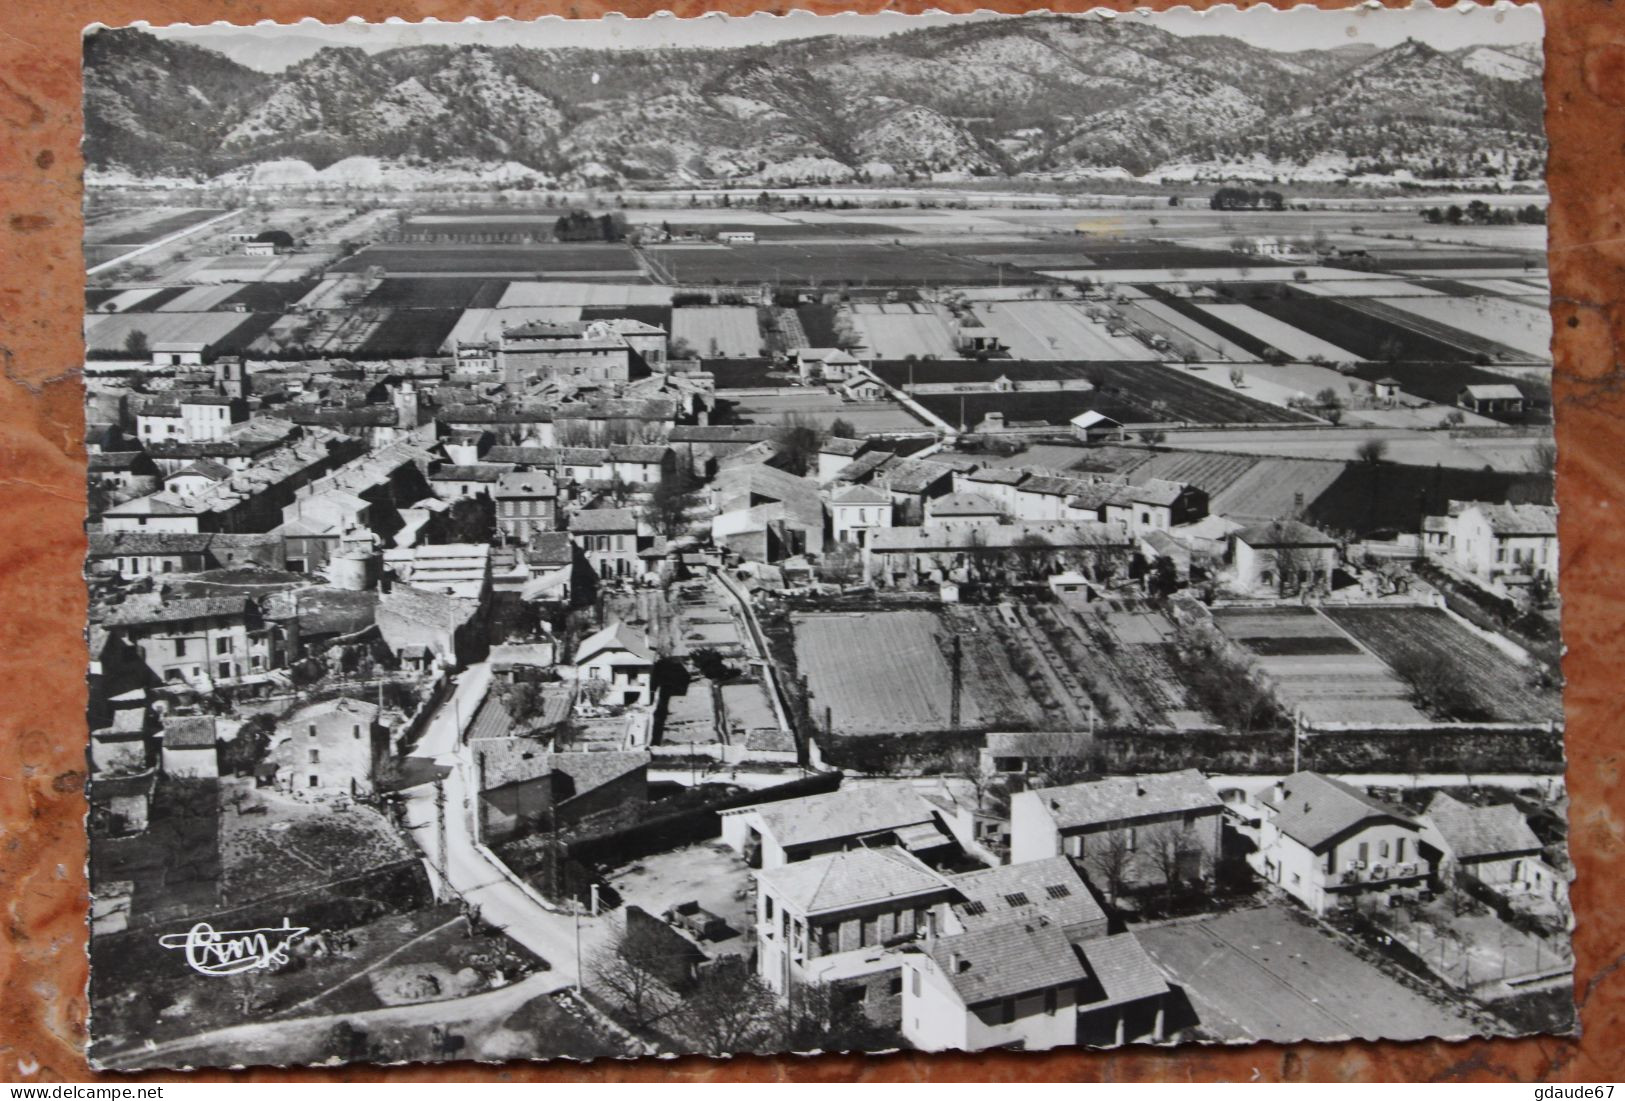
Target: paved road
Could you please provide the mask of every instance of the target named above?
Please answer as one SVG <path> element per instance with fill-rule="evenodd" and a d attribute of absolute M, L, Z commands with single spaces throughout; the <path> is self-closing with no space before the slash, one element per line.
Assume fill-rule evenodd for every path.
<path fill-rule="evenodd" d="M 443 895 L 459 898 L 478 907 L 481 918 L 551 964 L 549 989 L 556 990 L 578 984 L 578 957 L 587 962 L 612 933 L 609 921 L 563 913 L 544 904 L 478 842 L 475 824 L 478 797 L 472 755 L 462 736 L 490 685 L 490 665 L 481 663 L 459 674 L 454 688 L 430 722 L 413 756 L 426 757 L 449 770 L 441 784 L 425 783 L 406 791 L 406 828 L 431 867 Z"/>

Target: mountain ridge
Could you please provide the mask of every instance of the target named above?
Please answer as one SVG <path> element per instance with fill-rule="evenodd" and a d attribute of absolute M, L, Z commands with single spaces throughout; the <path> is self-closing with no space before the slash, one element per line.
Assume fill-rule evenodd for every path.
<path fill-rule="evenodd" d="M 258 163 L 296 158 L 319 168 L 355 155 L 435 163 L 467 158 L 516 163 L 559 180 L 768 179 L 791 163 L 822 165 L 825 177 L 863 177 L 884 166 L 903 174 L 957 173 L 972 176 L 1062 176 L 1116 169 L 1140 175 L 1171 163 L 1256 158 L 1303 164 L 1327 158 L 1445 178 L 1489 173 L 1525 178 L 1539 174 L 1545 161 L 1538 59 L 1520 47 L 1471 47 L 1448 53 L 1420 43 L 1279 53 L 1226 37 L 1179 37 L 1150 26 L 1054 16 L 918 29 L 880 38 L 829 36 L 748 47 L 631 51 L 420 45 L 376 52 L 331 45 L 270 74 L 193 43 L 165 40 L 133 28 L 97 31 L 85 43 L 86 160 L 90 168 L 206 178 Z"/>

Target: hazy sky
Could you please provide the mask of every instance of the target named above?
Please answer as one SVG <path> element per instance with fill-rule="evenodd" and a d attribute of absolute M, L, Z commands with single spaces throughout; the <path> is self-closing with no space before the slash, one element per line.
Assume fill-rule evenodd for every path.
<path fill-rule="evenodd" d="M 148 28 L 155 33 L 215 48 L 252 67 L 275 70 L 309 55 L 325 45 L 350 45 L 374 52 L 401 46 L 427 44 L 470 44 L 618 48 L 734 46 L 825 34 L 884 35 L 925 26 L 1008 17 L 986 12 L 965 16 L 937 14 L 914 16 L 895 14 L 819 16 L 798 12 L 782 17 L 760 14 L 737 19 L 716 15 L 687 19 L 660 16 L 644 19 L 569 20 L 555 17 L 529 22 L 400 23 L 323 25 L 310 20 L 291 25 L 246 27 L 223 24 Z M 1180 35 L 1224 34 L 1239 37 L 1263 47 L 1286 51 L 1361 43 L 1385 47 L 1412 37 L 1449 50 L 1467 45 L 1539 42 L 1543 24 L 1535 4 L 1480 7 L 1464 2 L 1453 10 L 1422 4 L 1400 10 L 1365 7 L 1330 13 L 1307 5 L 1281 12 L 1260 5 L 1242 11 L 1228 5 L 1202 14 L 1184 8 L 1164 13 L 1137 12 L 1114 17 L 1127 22 L 1144 21 Z"/>

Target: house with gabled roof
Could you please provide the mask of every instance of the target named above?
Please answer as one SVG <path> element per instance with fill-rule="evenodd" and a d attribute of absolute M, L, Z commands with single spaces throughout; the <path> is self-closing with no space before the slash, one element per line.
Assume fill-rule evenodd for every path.
<path fill-rule="evenodd" d="M 864 485 L 848 485 L 832 491 L 825 502 L 830 516 L 831 534 L 835 542 L 848 543 L 860 548 L 865 546 L 872 531 L 891 526 L 894 506 L 891 495 L 873 487 Z"/>
<path fill-rule="evenodd" d="M 1144 1036 L 1161 1041 L 1165 1025 L 1165 1002 L 1170 991 L 1166 978 L 1132 933 L 1095 937 L 1070 936 L 1056 919 L 1040 914 L 1023 920 L 992 924 L 925 943 L 919 950 L 902 954 L 902 1035 L 917 1049 L 979 1051 L 997 1047 L 1039 1050 L 1082 1042 L 1113 1045 Z"/>
<path fill-rule="evenodd" d="M 1438 852 L 1438 871 L 1443 876 L 1459 870 L 1504 895 L 1533 893 L 1545 898 L 1560 899 L 1566 894 L 1567 877 L 1545 862 L 1542 844 L 1517 806 L 1511 802 L 1478 807 L 1464 803 L 1445 792 L 1435 792 L 1419 820 L 1423 842 Z"/>
<path fill-rule="evenodd" d="M 1411 816 L 1354 786 L 1311 771 L 1300 771 L 1265 789 L 1251 801 L 1259 816 L 1257 849 L 1246 858 L 1258 874 L 1319 914 L 1350 904 L 1363 893 L 1389 894 L 1396 889 L 1424 886 L 1431 872 L 1430 861 L 1423 848 L 1421 826 Z"/>
<path fill-rule="evenodd" d="M 615 622 L 583 640 L 576 649 L 575 660 L 578 679 L 584 686 L 594 682 L 602 686 L 604 702 L 619 706 L 644 706 L 653 703 L 652 675 L 656 657 L 646 637 L 622 623 Z"/>
<path fill-rule="evenodd" d="M 857 847 L 900 846 L 927 859 L 953 849 L 954 841 L 940 819 L 941 812 L 909 782 L 856 783 L 829 793 L 733 808 L 721 812 L 721 841 L 742 854 L 751 866 L 767 869 Z"/>
<path fill-rule="evenodd" d="M 1107 877 L 1115 882 L 1096 886 L 1114 890 L 1117 886 L 1156 883 L 1164 878 L 1169 862 L 1161 854 L 1172 847 L 1181 878 L 1197 879 L 1206 874 L 1219 854 L 1223 805 L 1207 780 L 1196 768 L 1164 773 L 1110 777 L 1090 782 L 1018 792 L 1011 800 L 1011 857 L 1013 864 L 1065 854 L 1094 878 Z"/>

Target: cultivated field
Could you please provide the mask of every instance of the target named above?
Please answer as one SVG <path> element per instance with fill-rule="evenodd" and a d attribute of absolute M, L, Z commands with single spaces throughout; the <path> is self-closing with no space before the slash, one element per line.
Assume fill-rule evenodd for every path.
<path fill-rule="evenodd" d="M 1547 360 L 1551 354 L 1551 315 L 1543 305 L 1538 307 L 1500 297 L 1481 296 L 1468 298 L 1441 295 L 1422 298 L 1405 297 L 1379 299 L 1383 304 L 1458 331 L 1479 336 L 1517 350 L 1534 359 Z"/>
<path fill-rule="evenodd" d="M 1014 358 L 1024 360 L 1157 360 L 1162 356 L 1134 338 L 1124 335 L 1112 336 L 1105 321 L 1091 321 L 1086 306 L 1073 302 L 989 302 L 978 305 L 977 313 Z"/>
<path fill-rule="evenodd" d="M 131 333 L 138 332 L 144 334 L 148 346 L 169 342 L 200 342 L 221 349 L 232 334 L 254 323 L 256 316 L 229 312 L 210 313 L 128 313 L 105 316 L 88 314 L 85 320 L 85 339 L 88 351 L 94 354 L 124 353 Z M 273 318 L 266 318 L 268 326 Z"/>
<path fill-rule="evenodd" d="M 657 246 L 644 248 L 643 254 L 665 283 L 768 283 L 799 285 L 879 284 L 906 285 L 995 282 L 997 270 L 971 259 L 952 256 L 935 249 L 855 240 L 836 244 L 814 243 L 761 243 L 732 246 Z M 1015 273 L 1014 278 L 1043 283 L 1040 277 Z"/>
<path fill-rule="evenodd" d="M 849 308 L 853 328 L 863 341 L 862 352 L 867 356 L 886 359 L 902 359 L 912 354 L 922 358 L 952 359 L 958 355 L 950 326 L 941 308 L 921 303 L 858 303 Z"/>
<path fill-rule="evenodd" d="M 463 312 L 456 309 L 406 309 L 389 311 L 355 348 L 355 354 L 365 358 L 405 358 L 438 355 L 447 338 Z"/>
<path fill-rule="evenodd" d="M 990 384 L 1002 375 L 1018 382 L 1028 379 L 1088 379 L 1097 386 L 1093 391 L 982 392 L 924 395 L 916 400 L 940 416 L 957 424 L 963 399 L 966 420 L 973 424 L 990 411 L 1003 411 L 1009 421 L 1033 421 L 1062 426 L 1079 413 L 1092 408 L 1126 423 L 1178 423 L 1205 424 L 1305 422 L 1307 417 L 1155 362 L 1105 362 L 939 361 L 915 364 L 875 361 L 874 370 L 892 386 L 908 386 L 912 366 L 914 383 L 943 383 Z"/>
<path fill-rule="evenodd" d="M 1225 1041 L 1265 1040 L 1285 1043 L 1346 1037 L 1406 1039 L 1466 1037 L 1474 1028 L 1471 1018 L 1441 998 L 1426 997 L 1351 952 L 1341 941 L 1278 905 L 1138 931 L 1139 940 L 1172 982 L 1185 989 L 1203 1029 Z"/>
<path fill-rule="evenodd" d="M 481 246 L 401 245 L 369 246 L 334 265 L 333 271 L 361 271 L 371 267 L 381 267 L 387 274 L 404 275 L 451 274 L 555 278 L 572 278 L 586 274 L 637 278 L 643 274 L 631 249 L 623 245 L 605 244 L 590 245 L 485 245 Z"/>
<path fill-rule="evenodd" d="M 1383 661 L 1353 644 L 1339 628 L 1307 607 L 1215 608 L 1214 621 L 1228 638 L 1252 655 L 1252 664 L 1262 671 L 1277 699 L 1289 710 L 1300 711 L 1310 722 L 1348 722 L 1374 725 L 1422 723 L 1428 718 L 1411 703 L 1412 691 Z"/>
<path fill-rule="evenodd" d="M 828 707 L 835 735 L 870 735 L 948 730 L 951 716 L 949 665 L 943 653 L 943 628 L 937 616 L 920 610 L 877 613 L 797 614 L 793 618 L 797 667 L 809 684 L 813 716 L 820 721 Z M 974 697 L 967 692 L 962 700 L 961 721 L 966 728 L 985 728 L 987 720 Z"/>
<path fill-rule="evenodd" d="M 761 356 L 764 343 L 755 306 L 698 306 L 673 309 L 670 336 L 673 343 L 683 341 L 698 356 L 717 358 L 745 358 Z"/>
<path fill-rule="evenodd" d="M 362 304 L 371 307 L 407 308 L 491 308 L 500 300 L 508 285 L 506 281 L 456 277 L 385 278 L 368 293 Z"/>
<path fill-rule="evenodd" d="M 605 306 L 644 305 L 670 306 L 673 291 L 669 287 L 638 284 L 559 281 L 555 282 L 511 281 L 497 305 L 501 307 L 528 306 Z"/>
<path fill-rule="evenodd" d="M 1347 361 L 1361 358 L 1353 353 L 1274 318 L 1247 305 L 1237 304 L 1210 303 L 1199 306 L 1201 310 L 1220 320 L 1243 329 L 1266 344 L 1282 351 L 1292 358 L 1305 360 L 1318 357 L 1336 361 Z"/>
<path fill-rule="evenodd" d="M 136 213 L 89 226 L 85 235 L 87 243 L 103 246 L 134 247 L 150 243 L 199 224 L 226 212 L 224 208 L 189 208 L 176 210 L 169 208 L 150 208 Z"/>
<path fill-rule="evenodd" d="M 1455 718 L 1521 722 L 1561 721 L 1563 715 L 1560 691 L 1534 683 L 1534 668 L 1520 663 L 1440 609 L 1423 607 L 1327 607 L 1324 614 L 1393 667 L 1436 669 L 1454 687 L 1451 702 L 1446 705 Z"/>

